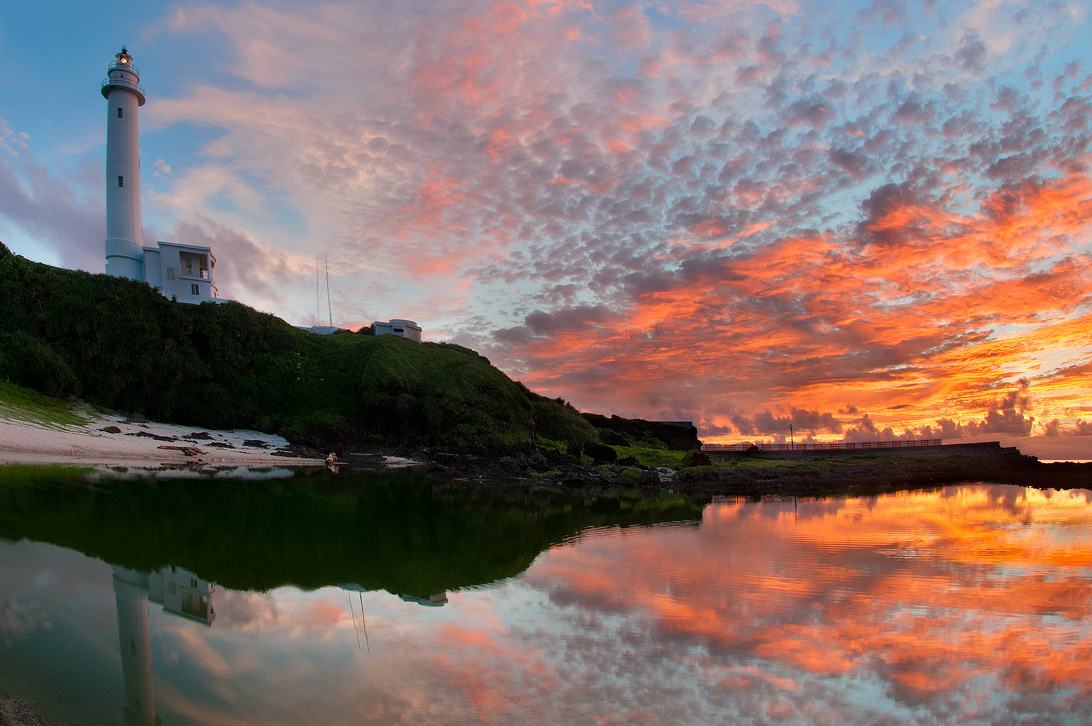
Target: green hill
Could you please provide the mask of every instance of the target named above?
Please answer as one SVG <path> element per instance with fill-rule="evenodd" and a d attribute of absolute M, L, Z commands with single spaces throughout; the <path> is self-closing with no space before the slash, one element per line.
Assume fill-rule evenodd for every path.
<path fill-rule="evenodd" d="M 251 428 L 285 435 L 289 440 L 321 447 L 367 443 L 397 447 L 424 446 L 455 452 L 490 454 L 532 449 L 546 441 L 578 446 L 597 441 L 597 432 L 571 406 L 532 393 L 465 347 L 440 343 L 419 343 L 399 337 L 343 333 L 321 336 L 296 329 L 284 321 L 235 302 L 190 305 L 171 302 L 142 282 L 63 269 L 25 260 L 0 244 L 0 377 L 52 397 L 79 398 L 97 406 L 167 422 L 214 428 Z"/>

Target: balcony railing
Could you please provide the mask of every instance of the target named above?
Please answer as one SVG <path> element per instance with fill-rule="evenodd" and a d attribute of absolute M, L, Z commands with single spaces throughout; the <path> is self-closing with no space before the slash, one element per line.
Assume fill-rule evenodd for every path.
<path fill-rule="evenodd" d="M 122 77 L 109 77 L 101 83 L 102 90 L 105 89 L 109 86 L 121 86 L 129 88 L 136 91 L 143 96 L 145 93 L 143 86 L 139 83 L 128 78 Z"/>

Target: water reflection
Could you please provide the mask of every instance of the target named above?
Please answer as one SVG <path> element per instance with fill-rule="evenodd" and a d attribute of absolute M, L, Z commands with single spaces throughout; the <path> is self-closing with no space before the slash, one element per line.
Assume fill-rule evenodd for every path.
<path fill-rule="evenodd" d="M 1092 494 L 976 485 L 878 497 L 816 501 L 716 501 L 704 508 L 700 521 L 627 528 L 605 523 L 560 537 L 516 577 L 428 594 L 370 588 L 352 581 L 308 590 L 286 585 L 257 591 L 214 585 L 176 566 L 143 574 L 115 566 L 112 570 L 71 551 L 28 542 L 0 543 L 0 664 L 0 690 L 35 694 L 18 673 L 55 681 L 76 656 L 86 673 L 116 673 L 98 697 L 76 689 L 64 714 L 73 723 L 118 723 L 124 702 L 125 723 L 285 723 L 582 724 L 586 723 L 1005 724 L 1016 722 L 1071 724 L 1092 722 Z M 117 609 L 117 638 L 104 649 L 102 612 L 106 601 Z M 41 652 L 68 653 L 60 658 L 35 658 Z M 89 618 L 101 627 L 80 627 Z"/>
<path fill-rule="evenodd" d="M 162 606 L 165 612 L 210 626 L 216 616 L 211 601 L 214 586 L 194 573 L 171 566 L 149 574 L 113 566 L 113 588 L 116 600 L 120 655 L 125 687 L 124 723 L 128 726 L 153 726 L 158 722 L 155 715 L 148 605 L 149 600 Z"/>
<path fill-rule="evenodd" d="M 549 592 L 552 600 L 584 613 L 619 613 L 627 623 L 644 623 L 631 635 L 651 649 L 670 641 L 676 650 L 694 654 L 706 685 L 735 694 L 736 704 L 754 699 L 755 687 L 776 695 L 777 708 L 797 715 L 811 712 L 820 693 L 825 707 L 850 708 L 843 689 L 865 685 L 873 704 L 883 704 L 882 717 L 917 722 L 914 709 L 923 708 L 937 717 L 971 713 L 996 724 L 1030 706 L 1047 709 L 1055 722 L 1084 722 L 1091 712 L 1081 697 L 1092 691 L 1092 627 L 1092 517 L 1088 492 L 1043 492 L 1015 488 L 978 486 L 874 498 L 803 502 L 722 501 L 710 505 L 698 531 L 673 529 L 650 539 L 629 531 L 581 542 L 580 546 L 550 551 L 527 573 L 528 581 Z M 879 719 L 879 712 L 852 721 Z"/>
<path fill-rule="evenodd" d="M 536 492 L 496 490 L 469 491 L 438 485 L 419 473 L 363 474 L 300 473 L 288 481 L 224 481 L 213 479 L 142 478 L 117 480 L 95 475 L 91 485 L 83 475 L 29 472 L 8 477 L 0 466 L 0 537 L 33 539 L 63 545 L 137 571 L 153 571 L 169 563 L 192 570 L 229 588 L 266 590 L 289 583 L 312 589 L 343 582 L 424 598 L 440 592 L 486 583 L 522 572 L 545 548 L 591 526 L 644 524 L 701 517 L 702 504 L 674 495 L 628 498 L 588 496 L 545 489 Z"/>

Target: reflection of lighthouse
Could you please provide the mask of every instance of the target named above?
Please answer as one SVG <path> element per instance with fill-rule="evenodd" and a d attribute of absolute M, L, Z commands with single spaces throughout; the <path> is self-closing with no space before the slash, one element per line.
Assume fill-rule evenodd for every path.
<path fill-rule="evenodd" d="M 154 726 L 160 722 L 155 715 L 148 600 L 163 605 L 163 610 L 210 626 L 215 617 L 211 602 L 212 584 L 181 568 L 168 567 L 154 573 L 144 573 L 113 566 L 113 579 L 117 608 L 120 652 L 125 686 L 124 722 L 126 726 Z"/>
<path fill-rule="evenodd" d="M 148 617 L 148 575 L 115 566 L 113 570 L 113 579 L 117 608 L 120 650 L 125 686 L 126 698 L 124 712 L 126 726 L 154 726 L 155 722 L 150 639 Z"/>

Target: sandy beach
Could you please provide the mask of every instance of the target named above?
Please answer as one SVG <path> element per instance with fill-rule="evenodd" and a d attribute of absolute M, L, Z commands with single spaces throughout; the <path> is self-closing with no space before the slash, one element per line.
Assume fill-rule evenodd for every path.
<path fill-rule="evenodd" d="M 297 457 L 288 448 L 289 444 L 283 437 L 249 430 L 222 431 L 144 421 L 134 421 L 118 416 L 82 410 L 76 413 L 87 420 L 86 424 L 61 424 L 35 420 L 19 411 L 0 407 L 0 465 L 23 464 L 71 464 L 150 468 L 161 467 L 219 467 L 322 466 L 323 459 Z"/>

